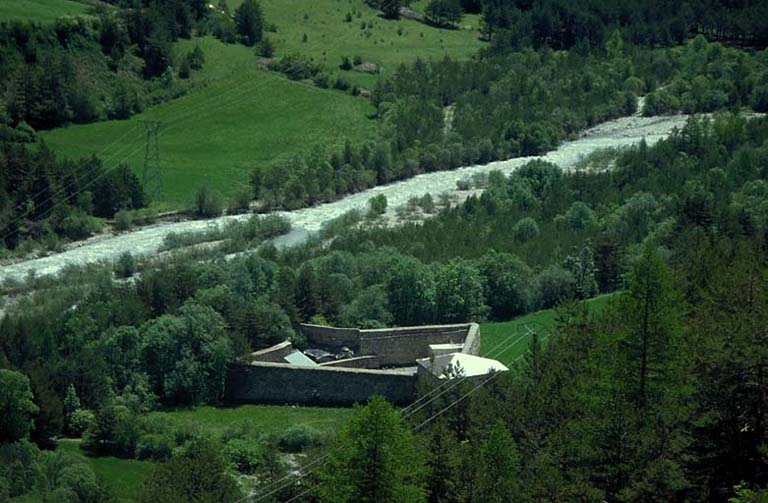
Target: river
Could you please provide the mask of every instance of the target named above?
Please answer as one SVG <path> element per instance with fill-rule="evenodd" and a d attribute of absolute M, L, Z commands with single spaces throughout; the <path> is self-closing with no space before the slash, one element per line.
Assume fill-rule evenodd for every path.
<path fill-rule="evenodd" d="M 644 139 L 650 145 L 669 135 L 673 129 L 682 127 L 687 119 L 686 115 L 648 117 L 635 115 L 606 122 L 584 132 L 578 139 L 561 144 L 557 149 L 541 156 L 523 157 L 481 165 L 470 166 L 448 171 L 433 172 L 352 194 L 334 202 L 287 212 L 275 212 L 288 218 L 294 229 L 290 236 L 305 236 L 320 229 L 324 223 L 352 209 L 366 209 L 370 197 L 382 194 L 386 195 L 389 208 L 395 208 L 406 203 L 409 199 L 430 193 L 434 195 L 456 191 L 456 182 L 478 173 L 486 173 L 496 169 L 507 174 L 533 159 L 541 159 L 555 163 L 565 170 L 571 168 L 583 157 L 599 149 L 632 145 Z M 9 280 L 21 281 L 31 273 L 38 276 L 55 274 L 68 265 L 79 265 L 101 261 L 113 261 L 125 252 L 130 252 L 136 256 L 147 256 L 157 253 L 165 237 L 170 233 L 202 231 L 234 219 L 248 218 L 249 214 L 220 217 L 215 219 L 160 223 L 120 234 L 110 234 L 94 237 L 64 251 L 43 257 L 20 261 L 0 268 L 0 283 Z"/>

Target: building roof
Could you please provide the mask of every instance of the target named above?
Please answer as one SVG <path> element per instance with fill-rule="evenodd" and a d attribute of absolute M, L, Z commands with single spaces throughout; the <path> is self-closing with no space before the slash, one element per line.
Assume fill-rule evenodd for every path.
<path fill-rule="evenodd" d="M 294 365 L 305 366 L 317 366 L 317 363 L 307 356 L 300 351 L 296 350 L 284 357 L 285 361 L 290 364 Z"/>
<path fill-rule="evenodd" d="M 441 379 L 449 378 L 450 369 L 453 369 L 464 377 L 469 377 L 485 375 L 495 371 L 498 372 L 508 371 L 509 369 L 499 361 L 463 353 L 451 353 L 417 360 L 418 364 L 425 368 L 435 376 Z"/>

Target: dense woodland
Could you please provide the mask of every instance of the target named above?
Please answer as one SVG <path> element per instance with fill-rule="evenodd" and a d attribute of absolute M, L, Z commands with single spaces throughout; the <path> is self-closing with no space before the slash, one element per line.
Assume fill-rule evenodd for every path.
<path fill-rule="evenodd" d="M 461 183 L 485 190 L 456 206 L 431 196 L 412 203 L 432 218 L 387 229 L 376 222 L 387 200 L 374 199 L 369 216 L 347 215 L 302 246 L 280 250 L 269 244 L 224 258 L 215 252 L 180 253 L 137 267 L 135 258 L 126 254 L 114 268 L 96 265 L 64 271 L 61 280 L 34 279 L 27 285 L 4 285 L 3 293 L 13 294 L 0 323 L 0 500 L 26 497 L 46 501 L 103 502 L 111 497 L 89 466 L 52 447 L 61 436 L 80 438 L 87 453 L 157 461 L 158 466 L 142 489 L 144 501 L 237 501 L 244 495 L 233 475 L 254 475 L 265 501 L 376 502 L 445 502 L 560 501 L 757 503 L 768 499 L 766 343 L 768 196 L 768 118 L 743 118 L 741 110 L 768 110 L 767 51 L 736 49 L 726 43 L 760 46 L 766 40 L 764 2 L 591 2 L 467 0 L 458 3 L 464 12 L 481 13 L 490 47 L 469 61 L 416 61 L 383 77 L 371 95 L 381 126 L 381 141 L 330 152 L 308 145 L 307 154 L 252 174 L 252 196 L 266 207 L 294 208 L 421 172 L 544 152 L 597 122 L 635 112 L 638 97 L 645 96 L 643 114 L 718 112 L 713 118 L 694 118 L 665 141 L 592 155 L 572 173 L 541 161 L 530 162 L 508 177 L 498 173 Z M 61 238 L 78 239 L 94 233 L 102 220 L 149 203 L 137 177 L 126 166 L 108 172 L 96 157 L 77 161 L 57 159 L 34 133 L 38 129 L 128 115 L 184 91 L 182 68 L 203 65 L 201 54 L 173 55 L 171 41 L 208 32 L 230 42 L 257 45 L 265 25 L 257 3 L 248 1 L 231 14 L 224 3 L 210 10 L 203 1 L 159 1 L 120 3 L 88 20 L 68 20 L 49 26 L 12 24 L 0 27 L 0 80 L 4 88 L 0 159 L 0 227 L 3 246 L 14 249 L 30 239 L 54 248 Z M 256 427 L 233 427 L 217 437 L 180 427 L 162 412 L 167 407 L 220 403 L 227 367 L 237 356 L 288 339 L 304 347 L 292 324 L 303 321 L 363 327 L 508 319 L 540 308 L 559 307 L 557 329 L 537 332 L 525 359 L 480 384 L 462 381 L 414 413 L 397 411 L 378 398 L 360 409 L 336 439 L 298 427 L 278 436 L 261 435 Z M 223 238 L 260 242 L 284 227 L 284 222 L 254 217 Z M 329 456 L 299 477 L 290 477 L 282 452 Z M 615 293 L 605 312 L 591 316 L 580 301 L 601 293 Z M 400 16 L 399 0 L 373 2 L 388 17 Z M 431 1 L 433 16 L 454 4 Z M 204 197 L 198 212 L 211 215 Z"/>
<path fill-rule="evenodd" d="M 83 434 L 85 449 L 131 457 L 167 460 L 177 445 L 198 446 L 198 439 L 174 432 L 173 426 L 148 413 L 162 404 L 216 403 L 222 394 L 225 366 L 238 354 L 290 338 L 302 347 L 290 323 L 297 320 L 364 326 L 499 319 L 603 292 L 621 291 L 603 316 L 590 318 L 577 305 L 564 310 L 560 326 L 544 344 L 535 344 L 521 368 L 491 383 L 408 442 L 425 440 L 424 471 L 417 477 L 394 470 L 392 484 L 414 484 L 412 501 L 476 501 L 484 494 L 482 460 L 492 438 L 514 447 L 492 455 L 510 456 L 511 470 L 498 475 L 525 501 L 593 501 L 725 501 L 742 480 L 755 488 L 765 483 L 763 383 L 760 372 L 765 363 L 762 323 L 765 309 L 765 172 L 768 168 L 768 120 L 725 115 L 714 120 L 693 120 L 680 132 L 652 147 L 643 145 L 586 160 L 584 169 L 568 175 L 553 165 L 534 161 L 509 177 L 491 174 L 484 194 L 422 223 L 387 230 L 340 226 L 329 250 L 319 242 L 280 252 L 268 246 L 253 254 L 227 260 L 183 259 L 145 270 L 133 283 L 113 283 L 110 271 L 75 274 L 69 286 L 55 286 L 23 299 L 0 323 L 0 343 L 4 365 L 27 374 L 33 405 L 40 412 L 10 441 L 29 436 L 42 445 L 58 433 Z M 247 471 L 274 468 L 255 447 L 251 466 L 225 449 L 225 459 Z M 341 449 L 339 463 L 348 468 L 325 474 L 334 481 L 359 468 L 345 457 L 360 455 Z M 461 395 L 450 394 L 411 420 L 423 420 Z M 349 474 L 350 502 L 363 481 Z M 242 434 L 223 440 L 234 451 Z"/>

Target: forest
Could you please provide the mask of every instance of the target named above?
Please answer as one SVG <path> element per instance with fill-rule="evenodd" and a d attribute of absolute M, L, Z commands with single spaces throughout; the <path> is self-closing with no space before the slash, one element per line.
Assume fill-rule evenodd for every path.
<path fill-rule="evenodd" d="M 435 450 L 422 451 L 418 475 L 398 471 L 399 456 L 380 469 L 394 470 L 387 492 L 404 484 L 414 499 L 389 498 L 381 501 L 475 501 L 496 491 L 483 486 L 483 461 L 491 469 L 502 455 L 511 471 L 492 472 L 524 501 L 592 500 L 629 501 L 725 501 L 740 483 L 759 488 L 765 483 L 763 383 L 759 372 L 765 362 L 761 325 L 765 309 L 765 175 L 768 144 L 768 121 L 726 114 L 712 119 L 691 119 L 684 129 L 652 147 L 642 145 L 589 158 L 583 169 L 568 173 L 536 160 L 508 177 L 491 174 L 483 194 L 422 223 L 390 229 L 341 226 L 329 250 L 320 241 L 281 251 L 269 246 L 237 259 L 210 261 L 181 255 L 174 262 L 147 269 L 132 283 L 113 283 L 111 270 L 98 269 L 25 297 L 0 323 L 0 346 L 5 367 L 23 370 L 28 379 L 10 370 L 31 399 L 15 445 L 34 450 L 24 437 L 42 444 L 61 432 L 83 436 L 83 447 L 96 453 L 184 462 L 172 454 L 179 445 L 201 450 L 211 440 L 184 436 L 148 412 L 164 405 L 217 402 L 222 395 L 224 369 L 233 356 L 289 338 L 301 347 L 290 321 L 376 326 L 507 318 L 534 309 L 565 304 L 547 344 L 534 344 L 517 370 L 488 385 L 411 439 L 398 419 L 392 427 L 402 434 L 382 437 L 381 442 L 410 442 L 412 451 L 423 440 Z M 334 454 L 343 467 L 313 475 L 321 502 L 324 487 L 336 487 L 346 475 L 352 502 L 366 481 L 355 475 L 354 451 L 342 449 Z M 603 315 L 589 316 L 573 301 L 613 290 L 620 292 Z M 462 387 L 404 423 L 416 425 L 467 391 Z M 274 469 L 257 448 L 250 470 Z M 373 403 L 362 413 L 398 417 Z M 241 463 L 226 446 L 223 463 Z M 24 491 L 6 474 L 12 491 Z M 37 470 L 33 455 L 24 470 Z M 599 168 L 608 161 L 616 164 L 612 171 Z M 30 410 L 38 411 L 31 429 Z"/>
<path fill-rule="evenodd" d="M 536 159 L 507 175 L 497 171 L 458 183 L 468 198 L 456 204 L 434 193 L 408 203 L 423 218 L 386 225 L 386 197 L 371 198 L 368 211 L 345 214 L 301 245 L 277 248 L 269 239 L 290 230 L 285 218 L 255 214 L 206 236 L 170 235 L 159 258 L 123 255 L 115 264 L 72 265 L 55 278 L 42 276 L 0 286 L 0 501 L 100 502 L 120 501 L 90 460 L 147 461 L 150 473 L 135 490 L 142 502 L 213 501 L 296 501 L 330 503 L 672 502 L 757 503 L 768 501 L 768 350 L 768 242 L 768 38 L 765 2 L 688 1 L 434 0 L 427 2 L 425 23 L 460 31 L 462 16 L 477 16 L 486 46 L 471 58 L 418 59 L 381 75 L 366 97 L 355 87 L 326 85 L 371 102 L 378 140 L 329 149 L 308 139 L 305 151 L 253 169 L 240 209 L 295 209 L 421 173 L 542 153 L 604 121 L 628 115 L 696 114 L 664 140 L 594 153 L 570 170 Z M 264 31 L 274 33 L 258 2 L 246 0 L 235 9 L 198 0 L 117 0 L 104 3 L 88 17 L 63 18 L 51 24 L 1 23 L 0 30 L 0 254 L 59 248 L 99 232 L 108 219 L 121 231 L 130 228 L 128 213 L 152 204 L 140 178 L 125 163 L 113 168 L 99 155 L 74 160 L 55 155 L 38 132 L 66 125 L 128 117 L 190 91 L 189 76 L 209 63 L 197 46 L 179 54 L 172 43 L 207 33 L 266 58 Z M 418 402 L 401 410 L 376 397 L 348 412 L 348 422 L 329 433 L 298 423 L 276 433 L 246 422 L 209 429 L 178 422 L 175 413 L 223 405 L 226 370 L 238 356 L 287 340 L 306 348 L 294 325 L 301 322 L 370 328 L 443 323 L 502 321 L 547 309 L 556 310 L 553 328 L 534 327 L 527 352 L 507 364 L 511 370 L 476 381 L 458 377 L 448 386 L 420 389 Z M 203 186 L 195 195 L 195 217 L 219 216 L 223 203 Z M 370 0 L 384 21 L 413 14 L 414 2 Z M 268 68 L 288 75 L 308 69 L 303 56 L 279 58 Z M 593 313 L 585 301 L 610 294 L 606 309 Z M 301 73 L 297 85 L 324 87 Z"/>

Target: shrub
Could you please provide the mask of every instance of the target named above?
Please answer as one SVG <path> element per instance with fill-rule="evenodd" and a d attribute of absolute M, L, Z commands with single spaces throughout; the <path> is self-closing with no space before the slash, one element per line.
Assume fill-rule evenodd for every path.
<path fill-rule="evenodd" d="M 83 433 L 95 423 L 95 415 L 91 410 L 85 409 L 78 409 L 71 413 L 69 420 L 69 430 L 73 435 L 78 437 L 83 435 Z"/>
<path fill-rule="evenodd" d="M 568 227 L 573 230 L 583 230 L 592 228 L 596 223 L 596 218 L 593 210 L 586 204 L 580 201 L 577 201 L 572 204 L 565 214 L 565 221 Z"/>
<path fill-rule="evenodd" d="M 342 59 L 342 62 L 339 66 L 340 69 L 345 70 L 351 70 L 352 68 L 352 64 L 348 56 L 344 56 Z"/>
<path fill-rule="evenodd" d="M 84 239 L 92 235 L 101 229 L 101 222 L 96 218 L 80 213 L 71 213 L 64 218 L 60 223 L 58 227 L 58 233 L 63 237 L 74 240 Z"/>
<path fill-rule="evenodd" d="M 274 54 L 274 45 L 269 37 L 264 37 L 259 46 L 259 55 L 265 58 L 271 58 Z"/>
<path fill-rule="evenodd" d="M 351 85 L 349 82 L 341 77 L 337 77 L 334 83 L 333 87 L 338 90 L 346 91 L 350 89 Z"/>
<path fill-rule="evenodd" d="M 115 222 L 115 230 L 120 231 L 126 231 L 131 229 L 133 225 L 133 218 L 130 212 L 125 210 L 121 210 L 116 213 L 114 218 Z"/>
<path fill-rule="evenodd" d="M 222 453 L 225 461 L 236 470 L 241 473 L 248 474 L 254 473 L 258 468 L 261 463 L 264 451 L 264 445 L 250 438 L 235 438 L 228 441 L 223 448 Z"/>
<path fill-rule="evenodd" d="M 576 280 L 571 272 L 558 266 L 551 266 L 542 271 L 537 278 L 537 303 L 539 308 L 544 309 L 554 307 L 564 300 L 575 297 L 576 291 Z"/>
<path fill-rule="evenodd" d="M 119 278 L 127 278 L 131 277 L 135 274 L 137 267 L 136 259 L 129 251 L 125 251 L 118 259 L 114 267 L 115 275 Z"/>
<path fill-rule="evenodd" d="M 516 240 L 522 243 L 528 242 L 539 235 L 539 228 L 535 220 L 530 217 L 525 217 L 517 222 L 513 228 L 513 232 Z"/>
<path fill-rule="evenodd" d="M 220 215 L 222 211 L 222 204 L 221 199 L 218 193 L 210 189 L 206 186 L 198 188 L 195 198 L 195 211 L 198 217 L 212 217 Z"/>
<path fill-rule="evenodd" d="M 286 430 L 279 438 L 278 445 L 282 451 L 292 453 L 300 452 L 308 448 L 319 444 L 321 440 L 321 434 L 316 430 L 306 425 L 295 425 Z"/>
<path fill-rule="evenodd" d="M 172 454 L 174 446 L 174 442 L 173 438 L 167 435 L 155 434 L 145 434 L 139 438 L 136 449 L 136 458 L 142 460 L 152 459 L 150 460 L 163 461 L 169 459 Z"/>
<path fill-rule="evenodd" d="M 290 79 L 295 80 L 311 79 L 321 71 L 321 66 L 315 63 L 309 58 L 300 54 L 291 54 L 282 57 L 279 61 L 273 62 L 271 66 L 274 70 L 284 74 Z"/>
<path fill-rule="evenodd" d="M 387 206 L 387 199 L 384 193 L 371 198 L 368 202 L 369 204 L 369 209 L 368 216 L 371 218 L 375 218 L 382 215 L 386 212 Z"/>
<path fill-rule="evenodd" d="M 249 210 L 252 197 L 250 190 L 242 190 L 236 194 L 230 203 L 228 210 L 231 212 L 238 212 L 245 211 Z"/>

